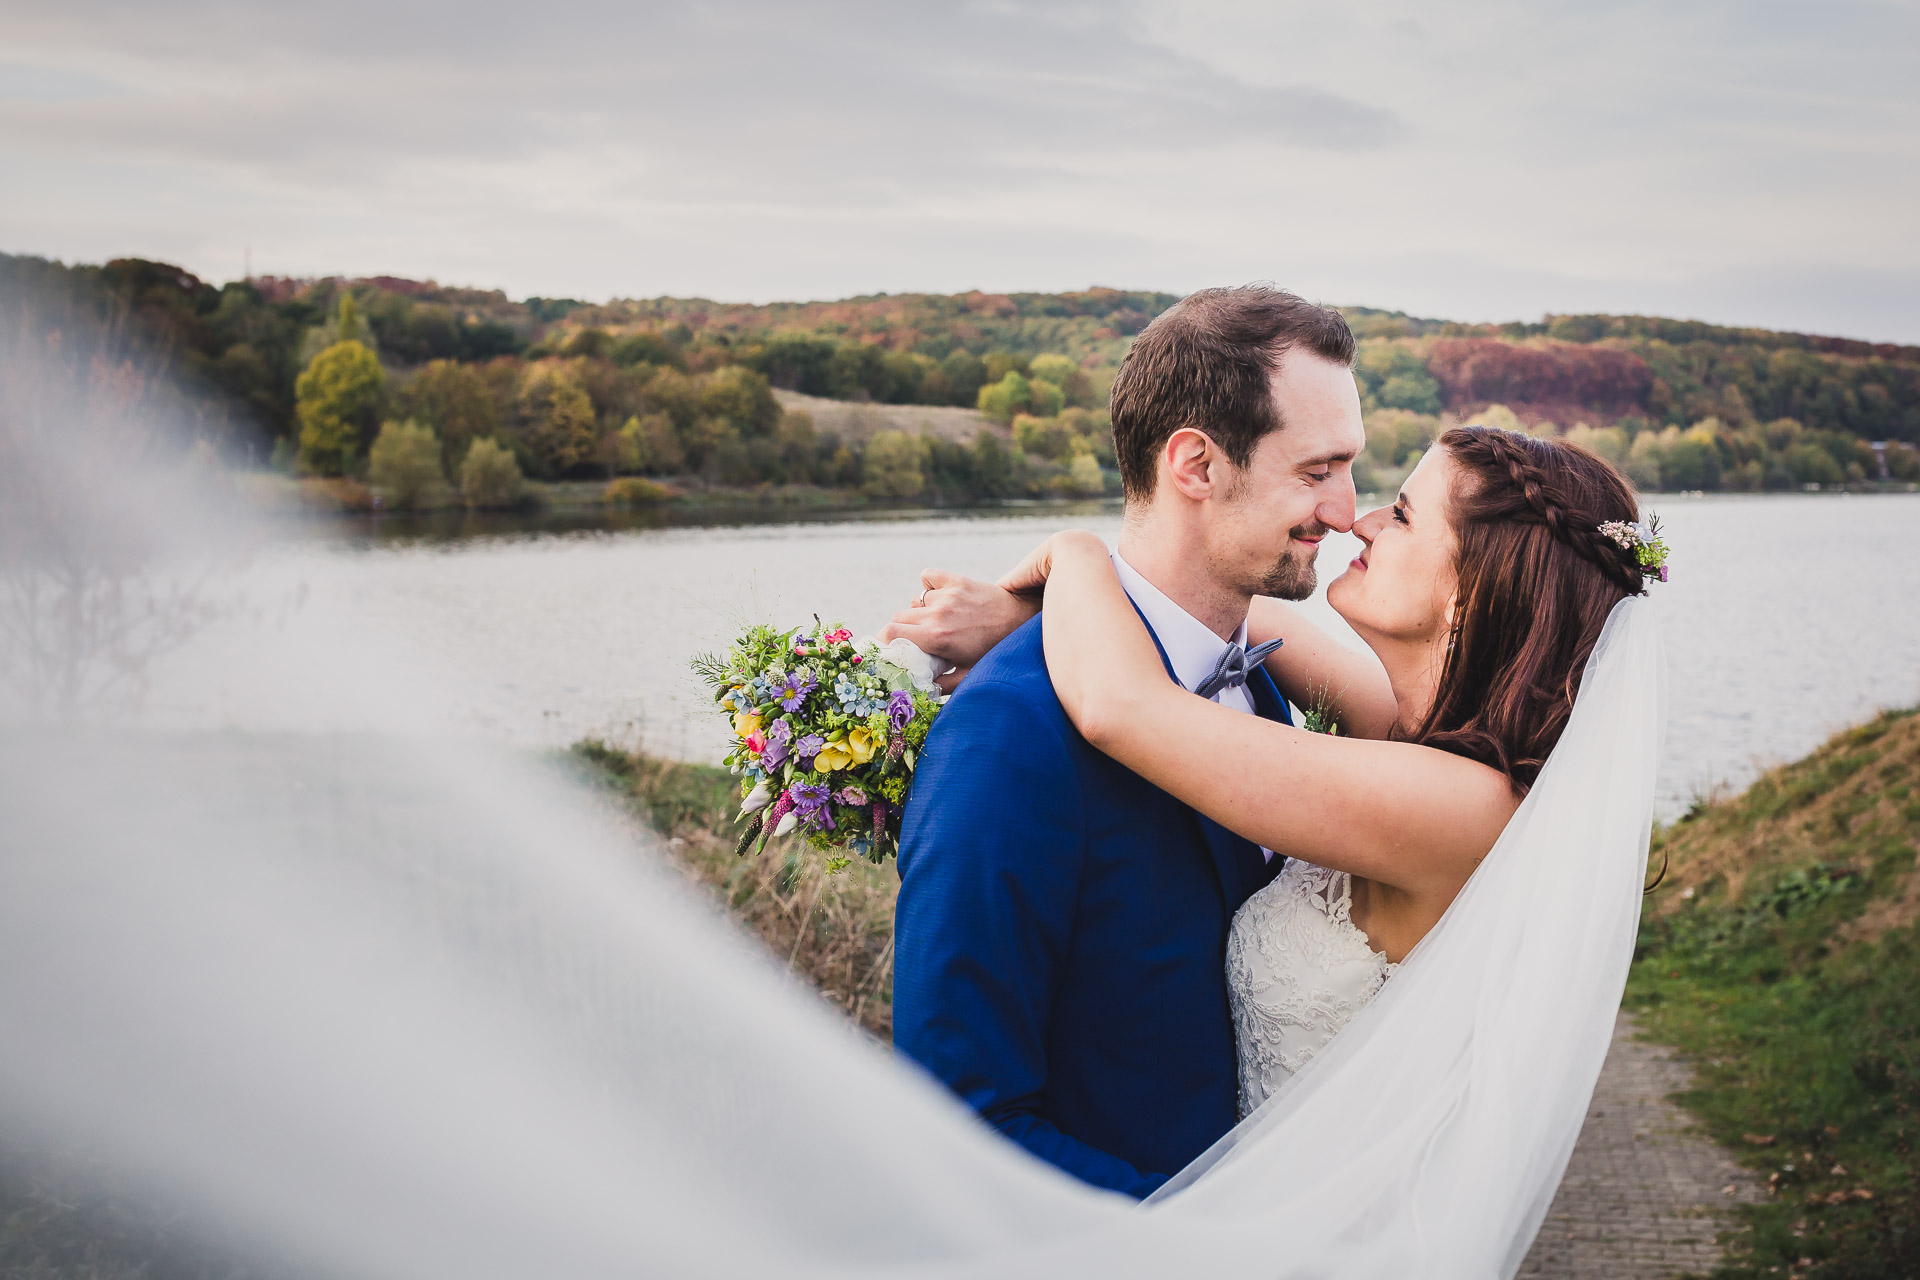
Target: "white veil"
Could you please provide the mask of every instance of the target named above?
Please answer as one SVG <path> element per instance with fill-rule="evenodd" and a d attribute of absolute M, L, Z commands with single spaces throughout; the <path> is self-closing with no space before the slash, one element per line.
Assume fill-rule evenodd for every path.
<path fill-rule="evenodd" d="M 1568 1160 L 1604 1056 L 1635 940 L 1662 713 L 1661 644 L 1647 602 L 1618 605 L 1590 661 L 1570 724 L 1531 793 L 1455 905 L 1366 1011 L 1280 1093 L 1145 1207 L 1080 1186 L 992 1135 L 939 1087 L 861 1040 L 660 869 L 634 859 L 633 834 L 524 762 L 436 743 L 316 735 L 83 733 L 0 728 L 0 1146 L 63 1149 L 167 1204 L 224 1248 L 292 1261 L 313 1274 L 395 1277 L 850 1275 L 1029 1276 L 1512 1276 L 1528 1248 Z"/>

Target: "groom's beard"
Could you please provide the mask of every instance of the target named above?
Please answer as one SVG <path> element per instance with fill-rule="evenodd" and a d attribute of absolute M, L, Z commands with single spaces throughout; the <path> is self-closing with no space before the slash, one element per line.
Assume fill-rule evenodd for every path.
<path fill-rule="evenodd" d="M 1317 584 L 1316 569 L 1317 545 L 1293 543 L 1269 571 L 1262 583 L 1259 594 L 1292 601 L 1305 600 L 1313 594 Z M 1327 526 L 1301 526 L 1289 532 L 1292 538 L 1318 538 L 1330 531 Z"/>

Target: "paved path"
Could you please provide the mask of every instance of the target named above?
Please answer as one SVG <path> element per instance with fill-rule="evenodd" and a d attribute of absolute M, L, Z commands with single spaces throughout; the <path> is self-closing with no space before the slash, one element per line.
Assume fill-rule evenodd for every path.
<path fill-rule="evenodd" d="M 1728 1223 L 1728 1207 L 1737 1199 L 1759 1199 L 1761 1194 L 1749 1175 L 1720 1148 L 1689 1128 L 1690 1120 L 1667 1096 L 1688 1086 L 1689 1070 L 1665 1048 L 1636 1040 L 1633 1022 L 1623 1013 L 1570 1166 L 1545 1223 L 1520 1273 L 1521 1280 L 1659 1280 L 1711 1269 L 1721 1256 L 1715 1234 Z"/>

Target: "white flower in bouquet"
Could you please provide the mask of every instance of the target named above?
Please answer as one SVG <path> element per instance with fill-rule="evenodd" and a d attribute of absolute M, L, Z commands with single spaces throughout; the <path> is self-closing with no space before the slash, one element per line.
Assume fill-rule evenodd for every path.
<path fill-rule="evenodd" d="M 935 678 L 945 671 L 946 667 L 905 638 L 896 638 L 883 645 L 869 637 L 856 642 L 856 649 L 865 653 L 869 645 L 873 647 L 875 660 L 896 667 L 906 674 L 914 686 L 922 692 L 937 697 L 941 696 Z"/>

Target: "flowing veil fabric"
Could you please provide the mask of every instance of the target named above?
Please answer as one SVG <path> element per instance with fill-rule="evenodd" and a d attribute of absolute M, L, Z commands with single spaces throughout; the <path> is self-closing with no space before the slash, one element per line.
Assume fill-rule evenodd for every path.
<path fill-rule="evenodd" d="M 1563 1174 L 1608 1044 L 1637 926 L 1664 695 L 1658 627 L 1644 600 L 1617 607 L 1588 666 L 1571 723 L 1535 787 L 1456 903 L 1367 1009 L 1276 1096 L 1144 1207 L 1077 1185 L 992 1135 L 939 1087 L 851 1032 L 665 871 L 633 856 L 634 834 L 525 762 L 437 743 L 319 735 L 0 732 L 0 1143 L 81 1153 L 85 1164 L 164 1202 L 221 1247 L 294 1261 L 315 1274 L 394 1277 L 497 1276 L 1512 1276 Z"/>

